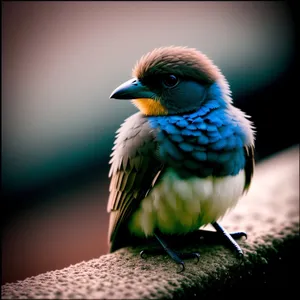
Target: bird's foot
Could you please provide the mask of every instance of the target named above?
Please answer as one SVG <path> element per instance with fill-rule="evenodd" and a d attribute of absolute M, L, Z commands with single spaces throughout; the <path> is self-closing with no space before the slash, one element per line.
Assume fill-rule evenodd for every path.
<path fill-rule="evenodd" d="M 183 260 L 187 259 L 196 258 L 196 263 L 198 263 L 199 262 L 200 254 L 195 252 L 187 253 L 185 253 L 177 252 L 169 248 L 165 241 L 159 236 L 156 234 L 154 235 L 162 247 L 164 249 L 159 248 L 144 250 L 143 249 L 140 253 L 141 258 L 145 258 L 145 255 L 152 254 L 161 254 L 165 252 L 179 265 L 180 265 L 180 269 L 178 273 L 182 273 L 185 269 L 185 265 Z"/>
<path fill-rule="evenodd" d="M 238 257 L 238 258 L 242 259 L 244 258 L 244 254 L 241 248 L 234 239 L 238 239 L 244 236 L 245 237 L 247 238 L 247 234 L 244 232 L 238 232 L 228 233 L 219 223 L 215 222 L 211 223 L 211 224 L 216 230 L 216 232 L 231 249 L 235 252 Z"/>
<path fill-rule="evenodd" d="M 191 237 L 194 241 L 195 238 L 199 238 L 207 240 L 214 241 L 220 239 L 220 238 L 223 239 L 221 235 L 218 232 L 206 230 L 198 230 L 193 232 L 187 234 L 187 235 L 191 235 L 190 239 Z M 232 232 L 228 233 L 234 240 L 241 239 L 239 238 L 245 237 L 247 240 L 247 233 L 242 231 L 238 231 L 236 232 Z"/>
<path fill-rule="evenodd" d="M 196 258 L 196 263 L 198 263 L 200 258 L 200 254 L 196 252 L 177 252 L 173 250 L 172 250 L 179 258 L 183 260 L 187 259 L 191 259 Z M 141 258 L 145 259 L 148 255 L 160 255 L 165 253 L 166 252 L 164 249 L 160 248 L 154 248 L 150 249 L 147 249 L 140 251 L 140 254 Z"/>
<path fill-rule="evenodd" d="M 242 250 L 235 240 L 245 237 L 247 240 L 247 235 L 246 233 L 242 231 L 232 232 L 230 233 L 225 230 L 219 223 L 215 222 L 211 223 L 211 224 L 216 230 L 216 232 L 212 231 L 204 230 L 198 230 L 187 234 L 186 236 L 189 240 L 194 242 L 196 240 L 200 238 L 201 239 L 205 240 L 207 242 L 223 242 L 227 244 L 237 255 L 238 257 L 243 258 L 243 252 Z"/>
<path fill-rule="evenodd" d="M 198 230 L 194 232 L 188 233 L 185 237 L 194 241 L 197 238 L 202 238 L 206 240 L 216 241 L 220 240 L 226 243 L 236 254 L 239 259 L 243 259 L 244 255 L 242 250 L 235 240 L 243 237 L 247 238 L 247 234 L 242 231 L 233 232 L 229 233 L 219 224 L 217 222 L 213 222 L 212 225 L 216 230 L 216 232 L 204 230 Z M 181 266 L 179 273 L 185 270 L 185 265 L 183 260 L 187 259 L 196 258 L 196 262 L 199 263 L 200 254 L 195 252 L 187 253 L 183 253 L 172 250 L 162 238 L 159 234 L 155 233 L 154 236 L 159 243 L 163 248 L 153 248 L 141 251 L 140 254 L 141 258 L 145 258 L 145 256 L 150 254 L 155 255 L 163 254 L 165 252 L 178 264 Z"/>

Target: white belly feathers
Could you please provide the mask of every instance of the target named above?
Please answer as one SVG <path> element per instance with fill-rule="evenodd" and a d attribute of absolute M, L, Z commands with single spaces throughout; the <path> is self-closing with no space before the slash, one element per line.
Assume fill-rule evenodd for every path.
<path fill-rule="evenodd" d="M 243 193 L 245 178 L 244 170 L 242 170 L 235 176 L 230 176 L 218 178 L 209 177 L 205 178 L 199 178 L 195 177 L 188 179 L 180 179 L 175 172 L 170 169 L 164 174 L 163 179 L 154 187 L 145 199 L 143 199 L 138 210 L 132 216 L 129 223 L 129 228 L 132 233 L 139 236 L 149 236 L 153 235 L 155 228 L 166 234 L 183 234 L 197 229 L 202 226 L 217 220 L 225 214 L 227 210 L 234 207 Z"/>

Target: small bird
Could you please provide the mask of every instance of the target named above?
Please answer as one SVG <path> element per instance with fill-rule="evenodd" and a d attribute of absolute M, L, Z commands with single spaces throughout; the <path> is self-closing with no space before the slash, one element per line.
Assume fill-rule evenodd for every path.
<path fill-rule="evenodd" d="M 126 119 L 117 132 L 111 156 L 109 177 L 111 178 L 107 210 L 110 214 L 108 238 L 111 252 L 128 245 L 135 238 L 154 238 L 176 263 L 182 265 L 181 272 L 185 267 L 183 259 L 195 257 L 199 259 L 199 253 L 179 253 L 168 247 L 165 239 L 169 236 L 184 236 L 192 233 L 201 232 L 200 227 L 211 224 L 217 232 L 210 232 L 218 235 L 231 246 L 239 256 L 243 256 L 243 251 L 235 240 L 247 234 L 243 232 L 228 233 L 217 221 L 233 208 L 244 193 L 248 191 L 254 171 L 254 127 L 248 116 L 233 105 L 229 85 L 219 68 L 203 53 L 193 48 L 174 46 L 157 48 L 142 57 L 133 68 L 133 78 L 122 84 L 113 91 L 110 98 L 131 100 L 140 111 Z"/>

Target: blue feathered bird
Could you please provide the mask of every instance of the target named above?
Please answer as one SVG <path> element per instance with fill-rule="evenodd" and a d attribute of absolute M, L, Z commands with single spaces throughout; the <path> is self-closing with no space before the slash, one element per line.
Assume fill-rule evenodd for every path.
<path fill-rule="evenodd" d="M 217 222 L 227 211 L 235 206 L 240 198 L 249 188 L 254 168 L 254 135 L 252 123 L 244 113 L 233 105 L 229 85 L 219 69 L 207 56 L 195 49 L 171 46 L 155 49 L 141 58 L 133 69 L 133 78 L 124 83 L 114 90 L 109 98 L 122 99 L 130 99 L 140 111 L 127 118 L 118 131 L 113 149 L 109 176 L 111 177 L 110 192 L 107 209 L 110 214 L 109 229 L 109 243 L 111 252 L 129 244 L 133 237 L 155 237 L 164 250 L 184 269 L 183 259 L 195 256 L 200 257 L 197 253 L 186 254 L 178 253 L 168 247 L 164 238 L 170 235 L 184 235 L 197 231 L 203 225 L 212 224 L 216 231 L 224 237 L 241 257 L 244 253 L 234 239 L 246 234 L 242 232 L 230 234 Z"/>

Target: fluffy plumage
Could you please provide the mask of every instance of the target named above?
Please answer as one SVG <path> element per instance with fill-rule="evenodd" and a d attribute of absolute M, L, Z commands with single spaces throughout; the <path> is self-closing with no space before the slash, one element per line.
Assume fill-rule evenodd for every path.
<path fill-rule="evenodd" d="M 172 168 L 167 170 L 161 182 L 156 185 L 142 202 L 140 206 L 130 219 L 129 228 L 132 233 L 141 237 L 146 236 L 152 236 L 157 227 L 163 234 L 184 234 L 197 229 L 203 225 L 208 224 L 218 219 L 222 216 L 231 208 L 235 206 L 244 189 L 245 175 L 244 170 L 240 170 L 237 176 L 218 177 L 210 176 L 203 178 L 193 176 L 189 178 L 181 178 Z"/>
<path fill-rule="evenodd" d="M 132 97 L 134 103 L 141 111 L 128 118 L 117 132 L 117 136 L 112 154 L 110 174 L 111 179 L 108 209 L 110 213 L 109 236 L 110 250 L 113 251 L 128 244 L 132 235 L 151 236 L 155 230 L 170 234 L 179 234 L 195 230 L 201 226 L 216 221 L 235 205 L 243 193 L 249 188 L 254 168 L 254 145 L 253 126 L 244 113 L 232 105 L 228 83 L 218 68 L 203 54 L 196 50 L 182 47 L 157 48 L 140 59 L 133 71 L 136 80 L 114 92 L 112 96 L 128 99 Z M 178 80 L 171 86 L 166 79 Z M 141 95 L 145 94 L 145 100 Z"/>
<path fill-rule="evenodd" d="M 133 77 L 143 79 L 147 76 L 162 74 L 167 74 L 171 72 L 176 75 L 180 75 L 184 77 L 189 77 L 201 82 L 213 83 L 214 82 L 223 76 L 217 66 L 216 67 L 207 56 L 195 49 L 184 47 L 178 47 L 173 46 L 169 47 L 163 47 L 155 49 L 142 57 L 135 66 L 132 72 Z"/>

